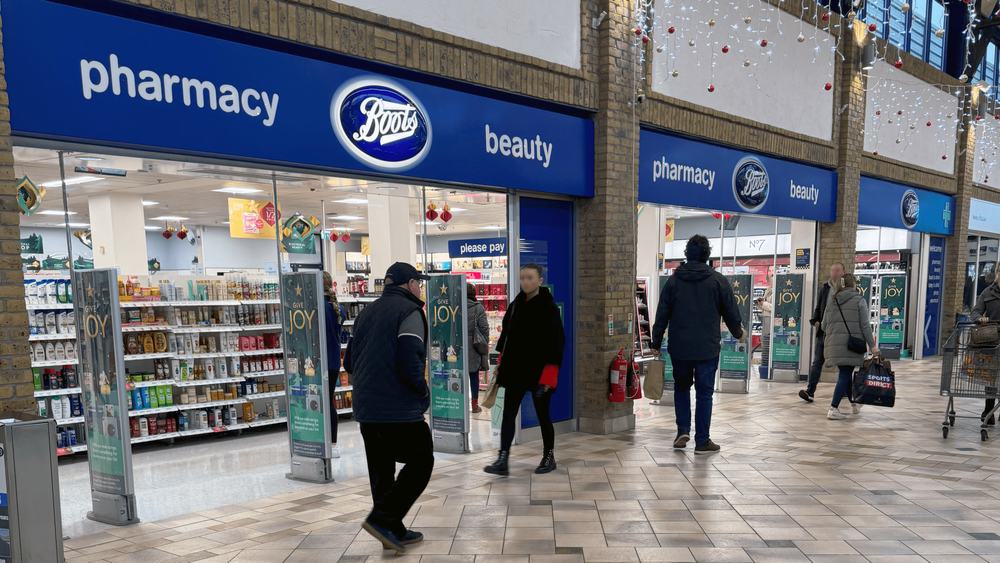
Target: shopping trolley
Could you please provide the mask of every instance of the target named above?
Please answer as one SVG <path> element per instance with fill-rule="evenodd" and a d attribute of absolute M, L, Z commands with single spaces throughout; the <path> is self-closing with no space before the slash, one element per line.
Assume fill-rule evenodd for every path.
<path fill-rule="evenodd" d="M 992 399 L 1000 397 L 1000 383 L 997 378 L 1000 373 L 1000 345 L 982 346 L 971 345 L 971 331 L 978 323 L 958 323 L 955 330 L 946 342 L 944 349 L 940 394 L 949 398 L 942 427 L 943 438 L 948 438 L 949 428 L 953 426 L 956 418 L 979 418 L 981 417 L 957 417 L 954 408 L 955 398 Z M 981 438 L 985 442 L 988 438 L 986 422 L 1000 407 L 998 406 L 981 418 Z"/>

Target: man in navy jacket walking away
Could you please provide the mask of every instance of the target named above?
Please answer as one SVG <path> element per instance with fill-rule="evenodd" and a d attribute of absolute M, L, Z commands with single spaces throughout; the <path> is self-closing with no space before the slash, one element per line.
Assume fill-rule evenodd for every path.
<path fill-rule="evenodd" d="M 422 534 L 405 528 L 401 521 L 428 484 L 434 465 L 432 436 L 424 417 L 431 401 L 425 375 L 428 326 L 420 297 L 422 281 L 431 278 L 421 274 L 410 264 L 396 262 L 385 274 L 385 288 L 381 297 L 363 310 L 356 320 L 354 331 L 345 355 L 344 369 L 353 376 L 353 410 L 364 440 L 374 507 L 362 527 L 389 549 L 405 552 L 406 546 L 423 540 Z M 395 468 L 397 462 L 405 464 L 396 477 Z"/>
<path fill-rule="evenodd" d="M 696 234 L 688 240 L 685 251 L 686 261 L 668 278 L 661 291 L 652 333 L 652 348 L 660 351 L 665 331 L 669 324 L 668 350 L 673 368 L 675 384 L 674 397 L 678 433 L 674 443 L 674 448 L 685 448 L 690 438 L 691 415 L 690 390 L 692 383 L 696 388 L 695 438 L 695 454 L 711 454 L 719 451 L 720 447 L 711 440 L 709 435 L 715 379 L 721 350 L 720 317 L 724 320 L 731 334 L 742 343 L 746 341 L 747 336 L 730 282 L 707 263 L 712 253 L 708 238 Z"/>

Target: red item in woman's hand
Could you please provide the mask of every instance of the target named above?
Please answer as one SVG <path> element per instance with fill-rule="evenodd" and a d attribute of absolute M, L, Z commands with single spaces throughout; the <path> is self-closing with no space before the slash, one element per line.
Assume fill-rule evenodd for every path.
<path fill-rule="evenodd" d="M 557 365 L 545 365 L 538 385 L 545 385 L 553 389 L 557 387 L 559 368 Z"/>

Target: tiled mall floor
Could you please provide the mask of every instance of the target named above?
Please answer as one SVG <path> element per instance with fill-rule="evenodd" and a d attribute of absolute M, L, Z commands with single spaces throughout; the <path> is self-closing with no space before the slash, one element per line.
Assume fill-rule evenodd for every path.
<path fill-rule="evenodd" d="M 825 420 L 832 384 L 821 386 L 819 402 L 808 406 L 795 396 L 798 386 L 756 382 L 751 395 L 722 397 L 716 407 L 712 434 L 723 450 L 714 456 L 694 456 L 692 450 L 672 451 L 673 419 L 670 407 L 640 404 L 637 431 L 611 436 L 576 434 L 557 438 L 558 472 L 541 477 L 531 474 L 539 454 L 537 444 L 515 447 L 512 477 L 487 476 L 480 470 L 495 455 L 488 451 L 440 460 L 425 495 L 407 518 L 427 538 L 402 557 L 387 551 L 359 528 L 370 507 L 368 482 L 362 477 L 65 541 L 68 562 L 369 562 L 385 559 L 400 562 L 552 563 L 641 562 L 872 562 L 879 563 L 1000 561 L 1000 429 L 996 441 L 981 442 L 977 421 L 960 419 L 946 441 L 940 428 L 945 402 L 938 394 L 940 360 L 896 364 L 899 397 L 895 409 L 866 409 L 842 422 Z M 962 401 L 959 415 L 980 411 L 981 401 Z"/>

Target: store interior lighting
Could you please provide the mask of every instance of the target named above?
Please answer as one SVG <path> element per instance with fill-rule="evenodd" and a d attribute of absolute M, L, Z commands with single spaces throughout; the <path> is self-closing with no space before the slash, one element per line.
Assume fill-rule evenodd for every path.
<path fill-rule="evenodd" d="M 44 210 L 37 213 L 43 215 L 48 215 L 63 216 L 66 214 L 71 215 L 77 215 L 77 212 L 73 211 L 64 212 L 63 210 Z"/>
<path fill-rule="evenodd" d="M 87 177 L 77 177 L 64 180 L 67 186 L 92 182 L 101 180 L 103 178 Z M 61 187 L 63 183 L 60 179 L 55 181 L 52 181 L 41 184 L 42 187 L 49 188 Z"/>

